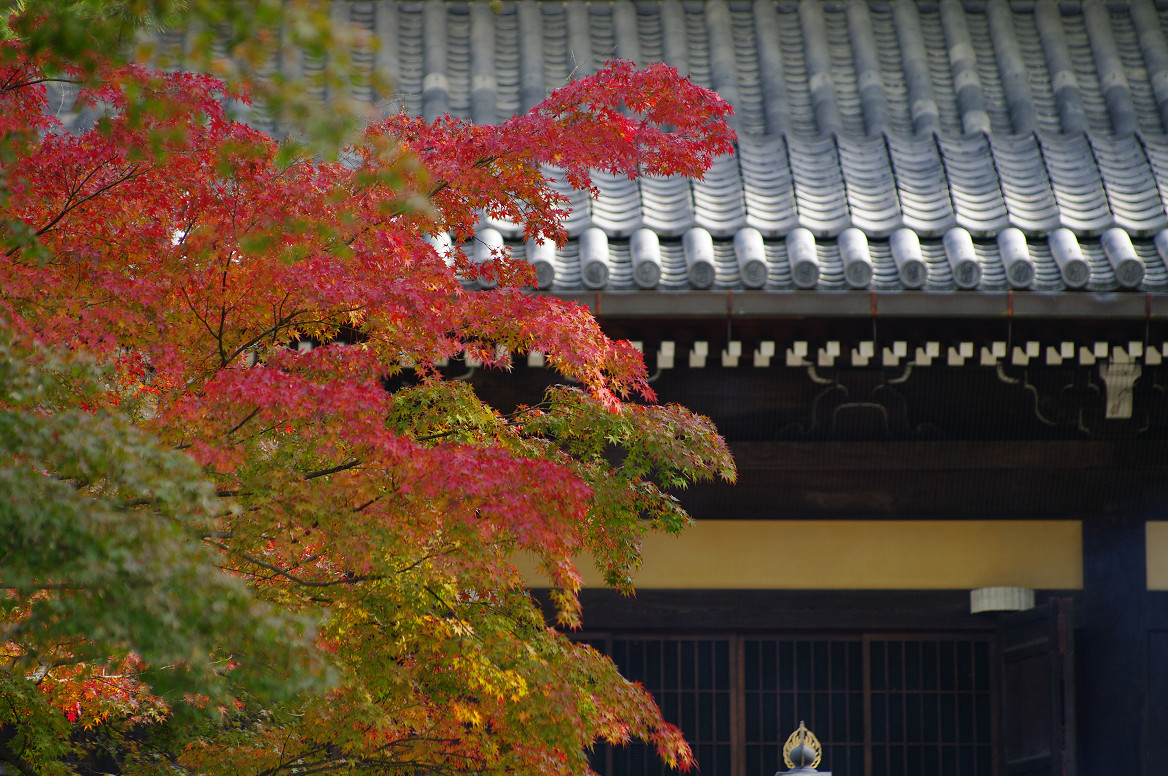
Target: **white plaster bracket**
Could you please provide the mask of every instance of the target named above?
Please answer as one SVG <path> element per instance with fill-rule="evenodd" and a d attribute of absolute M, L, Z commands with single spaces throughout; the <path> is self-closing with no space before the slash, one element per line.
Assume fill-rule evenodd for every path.
<path fill-rule="evenodd" d="M 753 362 L 755 367 L 769 367 L 771 359 L 774 357 L 776 350 L 774 341 L 761 341 L 759 346 L 753 353 Z"/>
<path fill-rule="evenodd" d="M 852 349 L 851 354 L 852 365 L 858 367 L 867 366 L 870 360 L 875 354 L 875 343 L 871 341 L 861 341 L 858 348 Z"/>
<path fill-rule="evenodd" d="M 695 341 L 689 353 L 689 366 L 692 368 L 704 368 L 705 366 L 709 351 L 708 341 Z"/>
<path fill-rule="evenodd" d="M 786 350 L 786 365 L 789 367 L 797 367 L 810 365 L 806 358 L 809 349 L 807 341 L 797 341 L 792 344 L 792 347 Z"/>
<path fill-rule="evenodd" d="M 742 345 L 741 341 L 729 341 L 726 348 L 721 353 L 723 367 L 737 367 L 742 354 Z"/>

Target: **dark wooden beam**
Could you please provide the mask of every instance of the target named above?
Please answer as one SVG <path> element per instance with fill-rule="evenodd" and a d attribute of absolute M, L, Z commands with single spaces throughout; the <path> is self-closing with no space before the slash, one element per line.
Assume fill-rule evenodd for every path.
<path fill-rule="evenodd" d="M 642 590 L 633 599 L 609 590 L 587 589 L 581 592 L 584 631 L 591 632 L 616 631 L 645 633 L 712 632 L 863 631 L 944 630 L 994 631 L 998 621 L 997 614 L 971 614 L 968 590 L 881 591 L 877 590 L 714 590 L 698 591 Z M 1041 603 L 1053 595 L 1074 595 L 1074 591 L 1037 591 L 1036 598 Z M 546 591 L 536 591 L 546 605 Z"/>
<path fill-rule="evenodd" d="M 740 474 L 736 485 L 704 484 L 676 493 L 687 510 L 698 519 L 1066 519 L 1113 515 L 1130 508 L 1168 501 L 1168 444 L 1160 442 L 1134 444 L 1102 442 L 875 442 L 867 443 L 731 443 Z"/>

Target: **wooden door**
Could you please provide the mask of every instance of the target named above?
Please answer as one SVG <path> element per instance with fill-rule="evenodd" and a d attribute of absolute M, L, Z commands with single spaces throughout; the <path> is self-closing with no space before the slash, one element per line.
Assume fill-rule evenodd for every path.
<path fill-rule="evenodd" d="M 1004 759 L 1006 776 L 1076 776 L 1075 738 L 1074 641 L 1073 603 L 1071 599 L 1056 599 L 1044 605 L 1004 617 L 1000 629 L 1000 641 L 1002 660 L 1002 710 Z"/>

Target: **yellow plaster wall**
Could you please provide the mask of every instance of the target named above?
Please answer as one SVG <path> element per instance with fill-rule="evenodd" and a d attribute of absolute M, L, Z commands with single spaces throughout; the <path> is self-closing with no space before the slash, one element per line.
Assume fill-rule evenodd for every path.
<path fill-rule="evenodd" d="M 1168 591 L 1168 521 L 1151 521 L 1146 524 L 1146 545 L 1147 589 L 1157 591 Z"/>
<path fill-rule="evenodd" d="M 643 566 L 633 581 L 641 589 L 968 589 L 990 586 L 1072 589 L 1082 588 L 1081 529 L 1079 521 L 747 521 L 721 520 L 699 522 L 677 537 L 655 535 L 645 540 Z M 600 586 L 602 580 L 588 562 L 580 563 L 586 586 Z M 538 577 L 528 574 L 530 583 L 539 587 Z M 1164 540 L 1168 548 L 1168 530 L 1164 531 Z"/>

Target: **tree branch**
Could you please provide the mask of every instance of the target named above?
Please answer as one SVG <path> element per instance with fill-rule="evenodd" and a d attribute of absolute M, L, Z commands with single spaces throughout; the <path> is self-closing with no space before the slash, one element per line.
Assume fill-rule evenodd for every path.
<path fill-rule="evenodd" d="M 9 765 L 24 776 L 39 776 L 39 774 L 27 763 L 9 749 L 7 742 L 0 746 L 0 761 Z"/>
<path fill-rule="evenodd" d="M 249 554 L 231 549 L 228 545 L 215 541 L 208 541 L 207 543 L 231 554 L 302 586 L 319 588 L 370 581 L 377 581 L 385 579 L 385 575 L 375 575 L 359 576 L 348 573 L 339 578 L 320 581 L 307 580 L 297 576 L 279 567 L 269 563 Z"/>
<path fill-rule="evenodd" d="M 134 166 L 130 170 L 120 177 L 101 186 L 91 193 L 74 201 L 71 193 L 66 200 L 65 207 L 47 224 L 34 233 L 38 238 L 49 231 L 67 215 L 73 210 L 96 197 L 134 177 L 140 168 L 139 164 Z M 100 170 L 100 164 L 82 180 L 78 187 L 82 186 Z M 7 252 L 5 256 L 12 256 L 18 251 L 20 246 L 15 246 Z M 103 164 L 113 161 L 112 157 Z"/>
<path fill-rule="evenodd" d="M 257 406 L 253 411 L 248 414 L 227 432 L 224 436 L 229 437 L 232 435 L 248 422 L 258 415 L 260 408 Z"/>
<path fill-rule="evenodd" d="M 362 463 L 360 459 L 353 458 L 349 461 L 330 468 L 316 471 L 303 475 L 306 481 L 329 475 L 354 468 L 358 466 Z"/>

